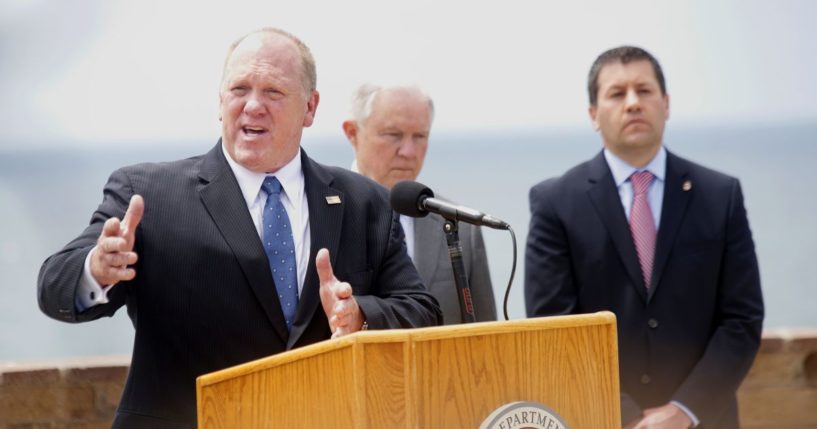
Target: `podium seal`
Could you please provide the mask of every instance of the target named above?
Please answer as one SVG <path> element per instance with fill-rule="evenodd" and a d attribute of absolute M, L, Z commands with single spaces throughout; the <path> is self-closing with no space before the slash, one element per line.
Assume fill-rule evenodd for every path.
<path fill-rule="evenodd" d="M 548 407 L 539 403 L 527 401 L 516 401 L 501 406 L 492 412 L 483 422 L 480 426 L 480 429 L 569 429 L 562 417 Z"/>

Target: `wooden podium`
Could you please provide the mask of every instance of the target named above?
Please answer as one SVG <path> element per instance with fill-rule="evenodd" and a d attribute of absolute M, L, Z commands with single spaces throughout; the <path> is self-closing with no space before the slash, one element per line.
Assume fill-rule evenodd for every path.
<path fill-rule="evenodd" d="M 542 404 L 559 415 L 570 429 L 620 428 L 619 387 L 615 316 L 607 311 L 595 314 L 480 323 L 408 330 L 364 331 L 339 339 L 326 341 L 198 377 L 197 382 L 198 427 L 202 429 L 307 428 L 477 428 L 498 408 L 514 401 L 529 401 Z"/>

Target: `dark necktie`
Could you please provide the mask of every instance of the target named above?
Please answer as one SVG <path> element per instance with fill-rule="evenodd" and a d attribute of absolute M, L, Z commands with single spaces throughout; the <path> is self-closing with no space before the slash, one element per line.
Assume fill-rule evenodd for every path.
<path fill-rule="evenodd" d="M 654 177 L 650 172 L 646 171 L 633 173 L 630 178 L 633 185 L 634 194 L 629 223 L 632 236 L 637 253 L 643 276 L 645 287 L 649 289 L 653 267 L 656 239 L 656 228 L 652 212 L 649 203 L 647 192 Z"/>
<path fill-rule="evenodd" d="M 286 211 L 281 201 L 281 185 L 277 178 L 268 175 L 262 184 L 262 188 L 267 194 L 267 200 L 264 208 L 263 219 L 263 242 L 274 281 L 288 329 L 290 331 L 294 320 L 298 302 L 298 287 L 295 249 L 290 222 Z"/>

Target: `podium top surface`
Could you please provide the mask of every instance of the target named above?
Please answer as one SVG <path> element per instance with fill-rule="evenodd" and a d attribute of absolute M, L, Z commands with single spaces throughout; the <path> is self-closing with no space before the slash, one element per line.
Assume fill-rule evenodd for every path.
<path fill-rule="evenodd" d="M 449 338 L 457 338 L 556 329 L 587 326 L 610 325 L 615 329 L 615 315 L 607 311 L 590 314 L 543 317 L 506 321 L 487 322 L 409 329 L 376 330 L 360 331 L 341 338 L 327 340 L 218 371 L 200 376 L 197 380 L 199 386 L 203 387 L 231 379 L 240 374 L 246 374 L 264 370 L 306 358 L 361 344 L 380 343 L 394 343 L 431 341 Z"/>

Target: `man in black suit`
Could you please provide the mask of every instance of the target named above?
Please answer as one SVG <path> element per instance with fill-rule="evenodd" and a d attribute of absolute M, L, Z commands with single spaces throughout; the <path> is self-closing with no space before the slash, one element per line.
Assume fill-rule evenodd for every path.
<path fill-rule="evenodd" d="M 205 155 L 175 162 L 130 166 L 114 172 L 105 188 L 103 200 L 86 231 L 43 264 L 38 285 L 40 308 L 49 316 L 69 322 L 81 322 L 111 315 L 125 304 L 136 330 L 131 368 L 113 427 L 118 428 L 192 428 L 196 426 L 195 378 L 201 374 L 362 329 L 405 328 L 441 324 L 439 305 L 425 289 L 402 244 L 403 234 L 389 207 L 386 190 L 372 181 L 343 169 L 323 166 L 310 159 L 299 146 L 303 127 L 311 126 L 319 100 L 314 61 L 308 48 L 294 36 L 277 29 L 261 29 L 238 40 L 228 51 L 220 93 L 222 139 Z"/>
<path fill-rule="evenodd" d="M 623 424 L 638 428 L 738 428 L 736 391 L 751 365 L 759 345 L 763 315 L 763 305 L 756 257 L 738 180 L 673 155 L 662 146 L 664 126 L 669 114 L 669 101 L 661 68 L 655 58 L 642 49 L 624 46 L 600 54 L 589 73 L 590 118 L 603 139 L 604 150 L 594 158 L 571 169 L 561 177 L 540 182 L 529 192 L 532 216 L 527 244 L 525 294 L 528 316 L 614 311 L 617 317 Z"/>

